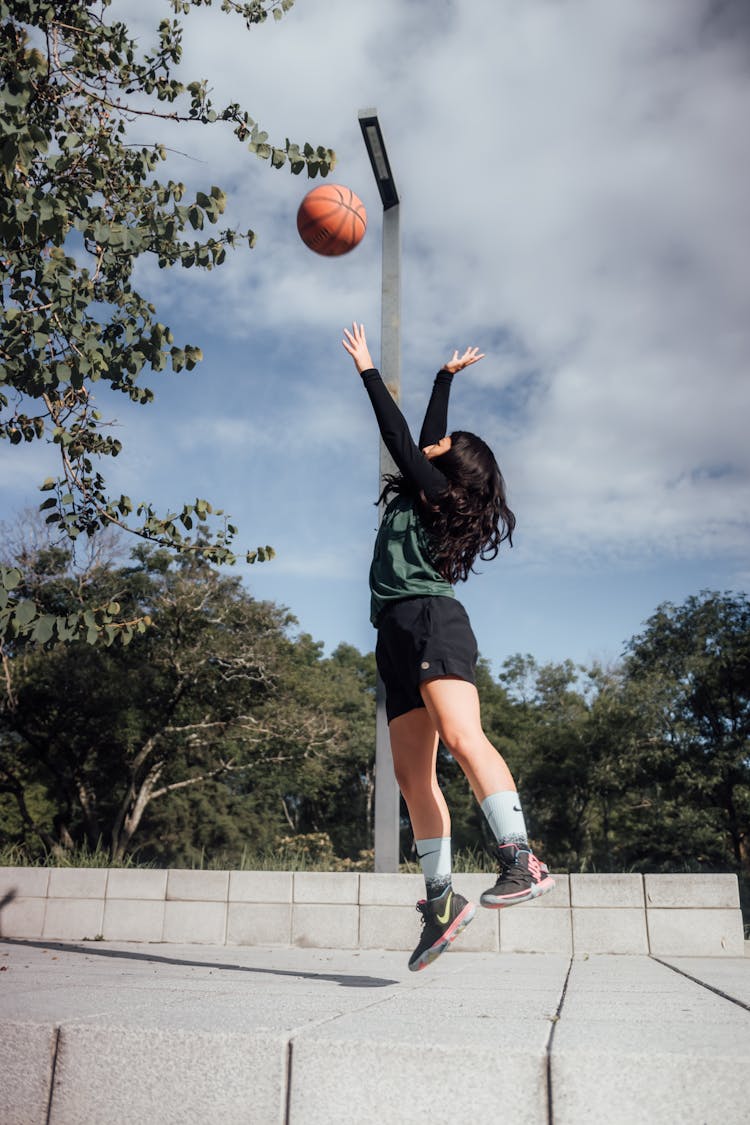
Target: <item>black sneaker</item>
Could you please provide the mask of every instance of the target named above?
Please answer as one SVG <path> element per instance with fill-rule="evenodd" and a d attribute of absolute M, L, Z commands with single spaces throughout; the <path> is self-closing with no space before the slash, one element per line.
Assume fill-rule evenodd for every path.
<path fill-rule="evenodd" d="M 434 900 L 421 900 L 416 907 L 422 916 L 423 930 L 420 941 L 409 960 L 408 966 L 411 971 L 419 971 L 431 964 L 455 939 L 472 920 L 476 912 L 476 907 L 461 896 L 449 890 L 446 895 Z"/>
<path fill-rule="evenodd" d="M 554 879 L 550 876 L 547 866 L 536 857 L 531 850 L 512 843 L 502 845 L 495 845 L 492 850 L 499 862 L 500 867 L 498 879 L 495 886 L 482 893 L 480 900 L 482 906 L 496 909 L 527 901 L 538 897 L 553 889 L 555 885 Z"/>

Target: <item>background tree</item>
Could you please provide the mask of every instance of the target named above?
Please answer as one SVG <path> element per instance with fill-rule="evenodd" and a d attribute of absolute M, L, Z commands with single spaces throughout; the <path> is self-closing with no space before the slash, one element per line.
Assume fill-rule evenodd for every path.
<path fill-rule="evenodd" d="M 212 269 L 222 263 L 229 247 L 254 244 L 254 232 L 220 228 L 209 238 L 200 232 L 219 221 L 227 198 L 216 184 L 186 200 L 184 184 L 156 179 L 156 169 L 168 159 L 164 143 L 142 146 L 130 142 L 129 123 L 145 118 L 227 129 L 257 157 L 297 174 L 326 175 L 335 162 L 331 149 L 293 144 L 275 145 L 239 103 L 214 108 L 204 80 L 180 81 L 174 72 L 181 59 L 181 28 L 177 20 L 161 20 L 153 49 L 143 52 L 123 21 L 105 22 L 108 0 L 0 0 L 0 244 L 1 248 L 0 435 L 13 444 L 49 439 L 60 448 L 61 477 L 43 482 L 45 518 L 72 539 L 114 524 L 169 550 L 200 555 L 214 563 L 235 561 L 232 544 L 237 529 L 203 498 L 162 517 L 146 502 L 136 509 L 127 495 L 110 496 L 100 467 L 101 457 L 118 455 L 121 442 L 110 434 L 92 396 L 98 382 L 142 405 L 153 399 L 153 391 L 140 381 L 144 371 L 192 369 L 202 356 L 196 344 L 175 344 L 171 330 L 157 319 L 155 307 L 134 285 L 134 266 L 144 254 L 165 267 Z M 77 636 L 94 642 L 107 623 L 119 619 L 105 604 L 90 608 L 88 619 L 68 614 L 64 622 L 49 614 L 43 623 L 32 603 L 18 597 L 19 574 L 4 568 L 0 571 L 0 637 L 28 633 L 41 640 Z M 243 19 L 248 29 L 291 8 L 292 0 L 222 0 L 221 12 Z M 173 12 L 183 15 L 213 0 L 168 0 Z M 210 536 L 194 532 L 212 516 L 220 517 Z M 248 562 L 266 556 L 270 548 L 247 553 Z"/>
<path fill-rule="evenodd" d="M 654 732 L 647 720 L 640 688 L 629 682 L 621 666 L 578 668 L 571 661 L 541 666 L 529 655 L 508 659 L 500 675 L 516 707 L 509 714 L 511 739 L 505 752 L 526 803 L 530 834 L 549 863 L 558 870 L 628 870 L 638 856 L 639 869 L 653 869 L 648 836 L 643 824 L 652 803 L 648 790 L 652 780 L 640 765 L 648 754 Z"/>
<path fill-rule="evenodd" d="M 372 849 L 374 780 L 374 707 L 375 675 L 374 654 L 362 655 L 351 645 L 340 645 L 328 659 L 321 656 L 321 646 L 304 634 L 291 642 L 279 670 L 285 686 L 273 705 L 279 709 L 292 694 L 298 708 L 324 717 L 329 737 L 324 747 L 286 757 L 284 761 L 260 760 L 254 768 L 226 774 L 202 786 L 170 794 L 168 801 L 154 802 L 145 812 L 139 842 L 142 852 L 163 862 L 194 862 L 198 854 L 235 866 L 245 853 L 273 855 L 275 863 L 286 854 L 288 865 L 295 866 L 304 858 L 326 858 L 330 864 L 348 860 L 357 862 Z"/>
<path fill-rule="evenodd" d="M 42 607 L 66 615 L 70 602 L 117 600 L 118 612 L 138 620 L 129 643 L 106 648 L 75 641 L 46 647 L 17 638 L 4 663 L 8 686 L 0 714 L 0 786 L 22 827 L 21 840 L 35 833 L 47 848 L 105 844 L 115 862 L 130 848 L 147 809 L 168 796 L 238 775 L 225 792 L 225 809 L 254 794 L 254 777 L 264 776 L 256 809 L 276 790 L 278 797 L 266 817 L 276 832 L 285 828 L 284 793 L 302 793 L 301 768 L 311 771 L 318 756 L 333 763 L 351 736 L 332 712 L 331 693 L 314 689 L 323 680 L 318 649 L 307 637 L 290 638 L 291 614 L 270 603 L 255 601 L 239 584 L 193 556 L 174 564 L 167 552 L 139 547 L 130 566 L 98 566 L 82 576 L 69 573 L 69 559 L 57 548 L 35 558 L 24 583 L 37 583 L 33 594 Z M 257 826 L 245 824 L 246 839 L 258 838 Z M 183 844 L 191 838 L 192 825 L 182 825 Z"/>
<path fill-rule="evenodd" d="M 745 595 L 703 591 L 678 607 L 665 602 L 646 623 L 645 629 L 628 643 L 625 667 L 630 690 L 638 693 L 641 710 L 651 734 L 636 762 L 648 803 L 645 831 L 652 863 L 719 868 L 729 866 L 750 875 L 750 603 Z"/>
<path fill-rule="evenodd" d="M 548 863 L 558 867 L 579 869 L 586 864 L 591 848 L 590 810 L 593 798 L 588 763 L 588 732 L 589 710 L 586 698 L 576 686 L 578 671 L 571 661 L 540 666 L 530 655 L 519 656 L 504 662 L 500 678 L 515 705 L 505 753 L 527 810 L 529 833 Z"/>
<path fill-rule="evenodd" d="M 339 726 L 339 735 L 325 756 L 309 756 L 299 763 L 295 778 L 297 792 L 285 795 L 284 803 L 292 833 L 324 832 L 329 836 L 337 854 L 354 858 L 362 851 L 372 848 L 374 817 L 375 658 L 373 653 L 364 656 L 353 646 L 341 643 L 328 659 L 320 659 L 315 677 L 307 677 L 312 694 L 305 701 L 335 716 Z"/>

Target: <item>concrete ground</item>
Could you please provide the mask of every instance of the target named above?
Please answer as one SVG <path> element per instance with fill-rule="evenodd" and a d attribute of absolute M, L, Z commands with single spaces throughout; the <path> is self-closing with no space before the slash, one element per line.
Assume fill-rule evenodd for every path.
<path fill-rule="evenodd" d="M 452 1123 L 470 1119 L 525 1125 L 671 1125 L 745 1125 L 750 1119 L 750 958 L 660 958 L 641 956 L 496 953 L 461 953 L 460 942 L 424 972 L 409 973 L 404 952 L 261 947 L 245 948 L 6 939 L 0 942 L 0 1125 L 200 1125 L 254 1123 L 259 1125 Z"/>

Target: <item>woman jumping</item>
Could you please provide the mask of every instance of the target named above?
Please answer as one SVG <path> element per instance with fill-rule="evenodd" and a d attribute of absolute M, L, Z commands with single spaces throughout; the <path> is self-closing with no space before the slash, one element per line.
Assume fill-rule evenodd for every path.
<path fill-rule="evenodd" d="M 531 850 L 516 785 L 505 762 L 483 733 L 475 675 L 478 647 L 465 610 L 455 598 L 453 584 L 467 579 L 477 558 L 494 559 L 503 540 L 511 542 L 516 519 L 506 502 L 504 481 L 491 450 L 479 437 L 461 430 L 446 435 L 448 402 L 453 374 L 484 358 L 475 346 L 454 357 L 437 373 L 417 446 L 400 411 L 372 363 L 363 325 L 344 331 L 343 346 L 352 357 L 371 400 L 382 437 L 400 473 L 387 479 L 382 499 L 389 499 L 377 537 L 370 571 L 371 619 L 377 630 L 376 663 L 385 687 L 387 720 L 396 777 L 407 806 L 426 886 L 426 899 L 416 904 L 424 922 L 421 938 L 408 963 L 412 971 L 423 969 L 439 956 L 475 916 L 476 907 L 451 889 L 451 818 L 437 780 L 436 767 L 439 739 L 456 760 L 467 778 L 495 837 L 493 853 L 499 864 L 498 882 L 479 897 L 482 907 L 501 908 L 535 898 L 555 887 L 553 878 Z"/>

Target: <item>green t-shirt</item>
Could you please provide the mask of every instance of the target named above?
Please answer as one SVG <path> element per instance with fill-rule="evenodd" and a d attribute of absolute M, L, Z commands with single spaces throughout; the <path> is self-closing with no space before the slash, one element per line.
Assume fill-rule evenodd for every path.
<path fill-rule="evenodd" d="M 405 598 L 417 596 L 443 596 L 456 597 L 451 584 L 440 575 L 431 561 L 428 536 L 415 511 L 414 502 L 408 497 L 397 496 L 387 505 L 376 540 L 370 572 L 371 606 L 370 619 L 375 626 L 382 610 L 391 603 Z"/>

